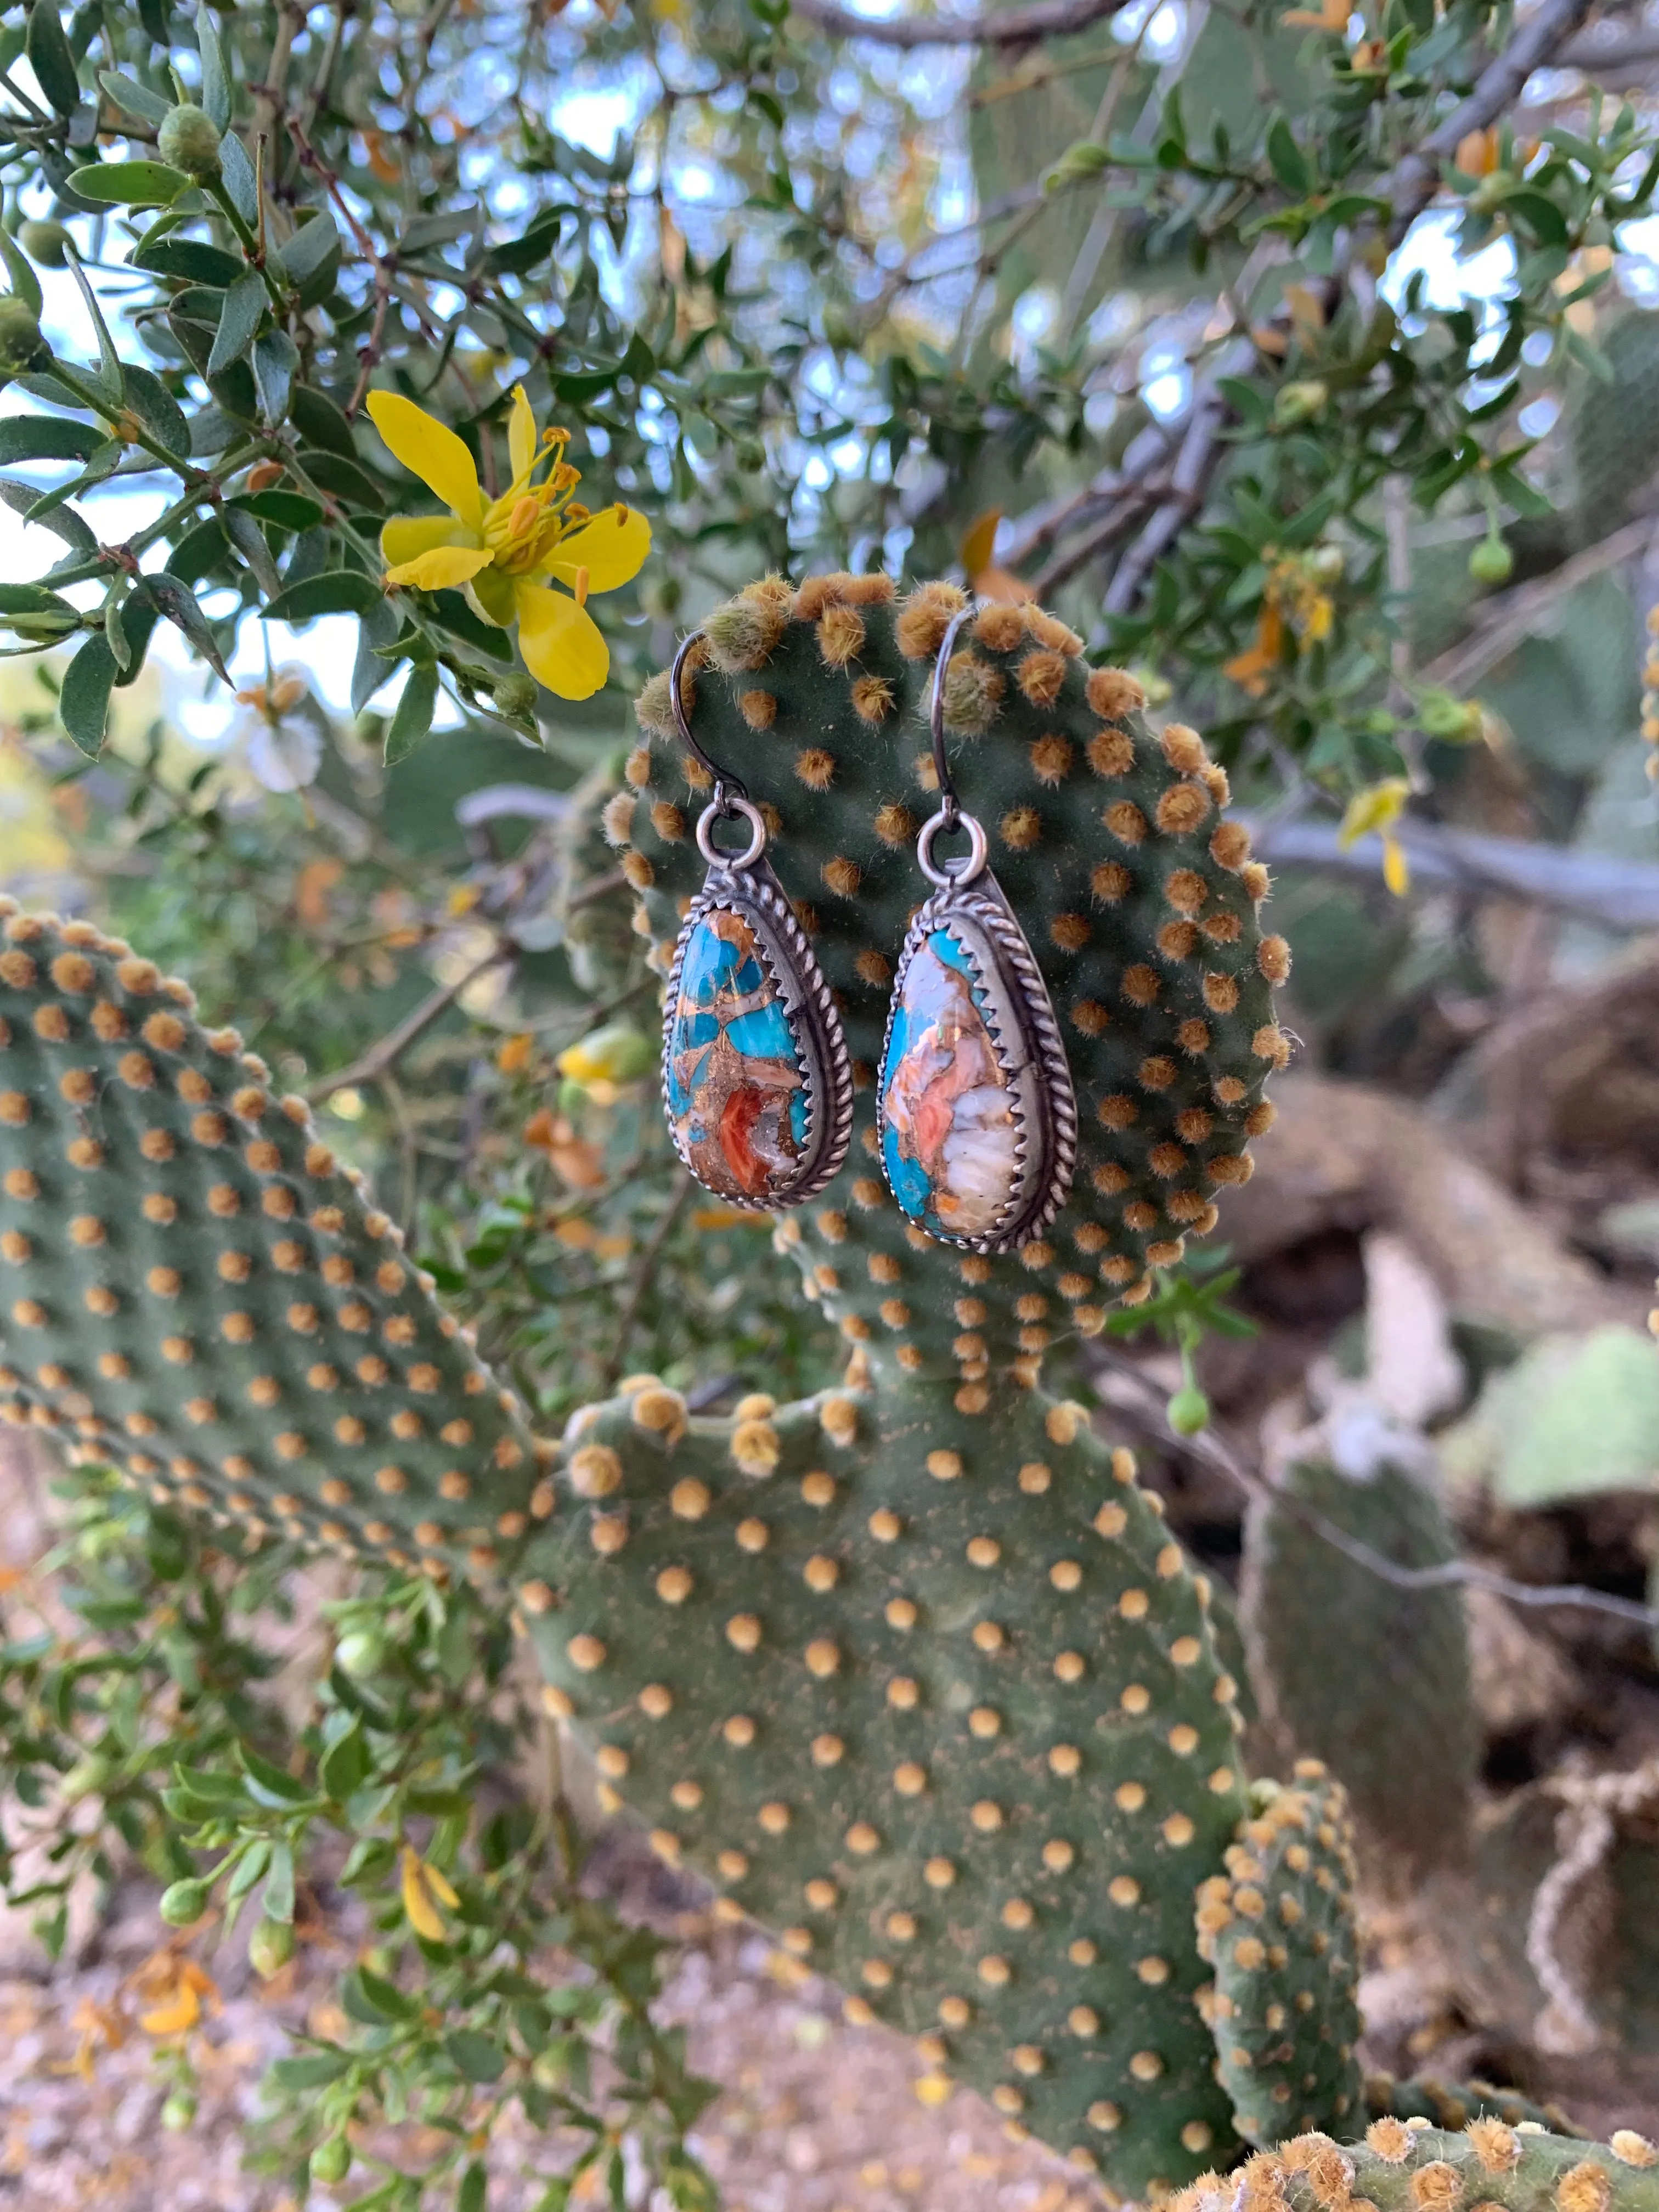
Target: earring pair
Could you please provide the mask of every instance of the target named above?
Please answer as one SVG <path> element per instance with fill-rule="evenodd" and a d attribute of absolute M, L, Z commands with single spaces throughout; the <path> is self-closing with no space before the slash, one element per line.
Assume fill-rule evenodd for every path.
<path fill-rule="evenodd" d="M 895 976 L 877 1091 L 877 1123 L 882 1169 L 900 1209 L 931 1237 L 981 1253 L 1012 1250 L 1042 1234 L 1068 1195 L 1076 1153 L 1076 1097 L 1051 1001 L 1027 939 L 991 869 L 983 826 L 960 806 L 944 737 L 945 673 L 969 607 L 952 618 L 938 648 L 930 701 L 930 731 L 939 805 L 917 834 L 916 862 L 933 890 L 909 922 Z M 714 781 L 695 834 L 708 872 L 682 927 L 669 976 L 661 1070 L 668 1128 L 682 1162 L 702 1184 L 735 1206 L 774 1211 L 805 1203 L 839 1171 L 850 1144 L 854 1101 L 850 1059 L 832 993 L 767 857 L 767 824 L 739 780 L 711 760 L 690 728 L 680 681 L 697 633 L 682 643 L 670 679 L 676 733 Z M 726 852 L 714 842 L 717 825 L 738 821 L 748 828 L 744 848 Z M 961 833 L 969 839 L 966 854 L 936 860 L 937 841 Z"/>

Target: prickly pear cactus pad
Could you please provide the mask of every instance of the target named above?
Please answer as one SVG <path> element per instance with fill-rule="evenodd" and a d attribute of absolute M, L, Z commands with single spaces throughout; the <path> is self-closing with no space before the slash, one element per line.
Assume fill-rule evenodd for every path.
<path fill-rule="evenodd" d="M 487 1573 L 552 1502 L 519 1407 L 496 1384 L 398 1249 L 402 1239 L 319 1137 L 302 1101 L 275 1096 L 267 1071 L 231 1029 L 206 1032 L 194 1018 L 189 990 L 88 925 L 21 914 L 6 900 L 0 945 L 0 1419 L 38 1425 L 123 1467 L 161 1495 L 216 1515 L 255 1538 L 275 1532 L 412 1565 L 418 1555 Z"/>
<path fill-rule="evenodd" d="M 739 1406 L 735 1424 L 691 1419 L 677 1394 L 646 1381 L 578 1423 L 563 1476 L 571 1495 L 537 1551 L 546 1585 L 520 1589 L 556 1705 L 595 1744 L 600 1776 L 650 1826 L 658 1850 L 712 1875 L 727 1915 L 759 1919 L 805 1966 L 840 1982 L 854 2020 L 879 2020 L 916 2039 L 928 2070 L 976 2087 L 1008 2119 L 1136 2193 L 1179 2180 L 1232 2145 L 1228 2101 L 1218 2086 L 1193 1919 L 1194 1888 L 1220 1859 L 1244 1810 L 1231 1682 L 1214 1656 L 1203 1583 L 1191 1575 L 1125 1452 L 1108 1452 L 1074 1407 L 1016 1393 L 991 1423 L 955 1413 L 938 1385 L 836 1395 L 777 1413 L 765 1398 Z"/>
<path fill-rule="evenodd" d="M 1631 2130 L 1617 2130 L 1605 2146 L 1549 2134 L 1531 2121 L 1513 2127 L 1497 2117 L 1475 2118 L 1456 2133 L 1385 2116 L 1371 2123 L 1362 2142 L 1340 2145 L 1325 2134 L 1309 2133 L 1255 2156 L 1235 2175 L 1207 2175 L 1176 2198 L 1173 2212 L 1347 2212 L 1348 2207 L 1372 2203 L 1382 2212 L 1462 2212 L 1462 2208 L 1503 2207 L 1505 2212 L 1645 2212 L 1659 2202 L 1659 2147 Z"/>
<path fill-rule="evenodd" d="M 1272 1017 L 1272 987 L 1288 974 L 1288 949 L 1257 921 L 1268 883 L 1243 827 L 1224 818 L 1228 779 L 1190 728 L 1148 722 L 1141 686 L 1123 671 L 1089 667 L 1074 633 L 1038 609 L 987 605 L 964 632 L 945 685 L 945 729 L 962 805 L 986 825 L 995 872 L 1036 951 L 1066 1037 L 1082 1125 L 1073 1195 L 1051 1234 L 1014 1256 L 962 1269 L 967 1297 L 943 1295 L 955 1257 L 928 1246 L 925 1278 L 874 1158 L 872 1094 L 893 968 L 908 917 L 929 890 L 915 863 L 915 833 L 935 804 L 926 714 L 937 648 L 963 596 L 951 585 L 925 584 L 901 602 L 883 575 L 760 583 L 710 615 L 688 665 L 686 709 L 701 744 L 742 778 L 771 827 L 770 859 L 836 994 L 861 1094 L 852 1160 L 817 1206 L 787 1222 L 805 1278 L 854 1342 L 886 1347 L 905 1372 L 952 1373 L 971 1395 L 984 1382 L 988 1318 L 1017 1358 L 1038 1358 L 1057 1329 L 1098 1328 L 1105 1303 L 1148 1295 L 1151 1268 L 1178 1260 L 1186 1235 L 1213 1227 L 1217 1192 L 1249 1176 L 1248 1139 L 1270 1124 L 1262 1085 L 1290 1049 Z M 636 921 L 662 973 L 702 869 L 692 835 L 708 778 L 674 734 L 665 675 L 637 702 L 643 738 L 605 820 L 641 898 Z"/>
<path fill-rule="evenodd" d="M 1297 1766 L 1297 1789 L 1256 1784 L 1257 1808 L 1224 1853 L 1225 1873 L 1209 1877 L 1198 1889 L 1197 1925 L 1200 1954 L 1216 1967 L 1212 2006 L 1220 2080 L 1232 2099 L 1237 2130 L 1255 2144 L 1272 2144 L 1328 2117 L 1339 2124 L 1362 2109 L 1363 2082 L 1355 2053 L 1362 2027 L 1355 1995 L 1358 1969 L 1352 1895 L 1355 1870 L 1345 1793 L 1315 1760 Z"/>

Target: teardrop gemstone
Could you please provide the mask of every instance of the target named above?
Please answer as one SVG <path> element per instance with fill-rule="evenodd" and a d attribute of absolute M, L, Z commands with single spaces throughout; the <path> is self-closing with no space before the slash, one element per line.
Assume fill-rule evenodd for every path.
<path fill-rule="evenodd" d="M 1030 1238 L 1057 1211 L 1069 1188 L 1075 1112 L 1068 1073 L 1041 978 L 1011 915 L 1004 916 L 986 896 L 946 893 L 927 904 L 911 929 L 898 972 L 878 1091 L 878 1126 L 884 1168 L 895 1197 L 905 1215 L 933 1237 L 988 1250 L 1011 1249 Z M 1014 940 L 1024 959 L 1011 957 Z"/>
<path fill-rule="evenodd" d="M 662 1069 L 670 1133 L 684 1164 L 707 1188 L 741 1206 L 773 1206 L 822 1183 L 840 1161 L 828 1157 L 837 1116 L 820 1027 L 811 1018 L 814 985 L 827 1000 L 819 978 L 799 972 L 805 943 L 795 947 L 767 899 L 717 896 L 696 908 L 683 933 L 671 983 Z"/>

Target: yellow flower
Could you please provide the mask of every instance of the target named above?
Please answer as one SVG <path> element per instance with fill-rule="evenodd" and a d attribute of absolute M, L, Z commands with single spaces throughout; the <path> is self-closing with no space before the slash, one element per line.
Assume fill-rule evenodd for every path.
<path fill-rule="evenodd" d="M 611 590 L 632 580 L 649 552 L 652 533 L 644 516 L 620 503 L 595 516 L 572 498 L 580 474 L 563 459 L 569 434 L 549 429 L 538 447 L 534 418 L 521 386 L 514 387 L 507 436 L 514 481 L 499 498 L 487 502 L 467 447 L 454 432 L 400 394 L 376 391 L 367 402 L 375 428 L 395 457 L 446 503 L 447 515 L 393 519 L 381 532 L 386 583 L 428 591 L 461 587 L 481 617 L 502 629 L 517 619 L 520 652 L 532 676 L 562 698 L 586 699 L 604 686 L 609 672 L 609 648 L 584 605 L 590 592 Z M 549 578 L 568 586 L 570 596 L 549 587 Z"/>
<path fill-rule="evenodd" d="M 1339 846 L 1346 850 L 1362 837 L 1372 834 L 1380 835 L 1383 848 L 1383 877 L 1386 885 L 1395 896 L 1404 896 L 1410 885 L 1407 858 L 1394 828 L 1401 817 L 1411 787 L 1406 777 L 1385 778 L 1356 794 L 1346 808 L 1338 835 Z"/>
<path fill-rule="evenodd" d="M 400 1886 L 403 1903 L 409 1920 L 417 1934 L 432 1943 L 447 1941 L 447 1930 L 433 1901 L 434 1898 L 453 1911 L 460 1901 L 452 1885 L 438 1869 L 421 1858 L 413 1847 L 405 1844 L 402 1848 Z"/>

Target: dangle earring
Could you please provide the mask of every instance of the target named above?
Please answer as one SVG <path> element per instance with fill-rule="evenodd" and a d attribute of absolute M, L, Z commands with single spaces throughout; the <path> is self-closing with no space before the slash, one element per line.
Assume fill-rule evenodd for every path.
<path fill-rule="evenodd" d="M 945 682 L 957 635 L 972 607 L 953 618 L 939 648 L 931 699 L 931 748 L 941 804 L 919 832 L 916 860 L 934 890 L 910 921 L 896 975 L 878 1091 L 878 1123 L 884 1171 L 902 1211 L 930 1236 L 980 1253 L 1002 1252 L 1026 1244 L 1049 1224 L 1068 1196 L 1076 1158 L 1077 1110 L 1070 1070 L 1048 992 L 1023 930 L 987 862 L 987 838 L 980 823 L 959 806 L 944 744 Z M 960 830 L 969 836 L 968 854 L 937 866 L 933 856 L 937 836 Z"/>
<path fill-rule="evenodd" d="M 767 824 L 740 781 L 713 763 L 691 732 L 681 694 L 687 656 L 701 633 L 694 633 L 679 647 L 670 680 L 678 737 L 714 779 L 713 796 L 696 824 L 696 842 L 709 870 L 679 933 L 668 982 L 662 1061 L 664 1101 L 670 1134 L 684 1165 L 702 1186 L 738 1207 L 772 1211 L 800 1204 L 820 1190 L 842 1166 L 848 1148 L 853 1117 L 853 1079 L 842 1025 L 823 972 L 766 857 Z M 725 852 L 714 842 L 718 823 L 746 824 L 749 842 L 740 849 Z"/>

